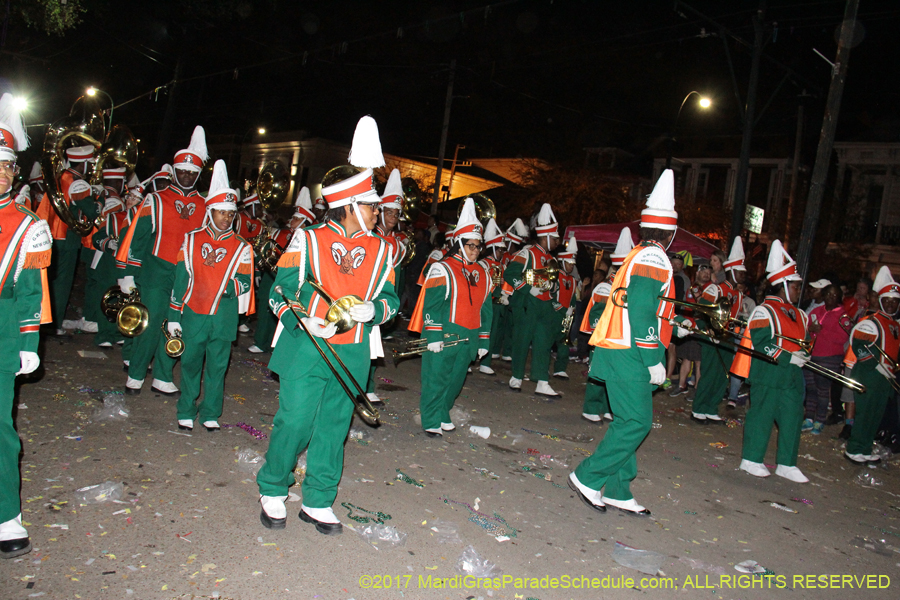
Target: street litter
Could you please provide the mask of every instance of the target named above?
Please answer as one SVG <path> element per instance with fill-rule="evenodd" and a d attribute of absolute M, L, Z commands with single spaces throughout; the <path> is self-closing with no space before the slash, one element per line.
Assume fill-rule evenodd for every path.
<path fill-rule="evenodd" d="M 455 523 L 437 520 L 431 528 L 435 535 L 439 544 L 449 544 L 462 543 L 462 539 L 459 537 L 457 525 Z"/>
<path fill-rule="evenodd" d="M 265 463 L 265 457 L 255 450 L 247 448 L 248 449 L 239 450 L 236 454 L 237 458 L 238 468 L 255 476 Z"/>
<path fill-rule="evenodd" d="M 470 426 L 470 430 L 469 437 L 479 437 L 483 439 L 486 439 L 490 437 L 491 431 L 489 427 L 477 426 Z"/>
<path fill-rule="evenodd" d="M 615 562 L 623 566 L 634 569 L 649 575 L 656 575 L 659 571 L 665 559 L 665 555 L 650 551 L 637 549 L 623 544 L 619 542 L 615 542 L 614 549 L 612 553 L 612 557 Z"/>
<path fill-rule="evenodd" d="M 746 560 L 735 565 L 734 569 L 742 573 L 753 574 L 759 574 L 763 573 L 767 570 L 757 562 L 753 560 Z"/>
<path fill-rule="evenodd" d="M 469 422 L 471 418 L 470 413 L 457 406 L 450 410 L 450 414 L 451 422 L 459 427 L 463 427 Z"/>
<path fill-rule="evenodd" d="M 81 488 L 75 491 L 75 499 L 81 504 L 96 504 L 120 499 L 124 492 L 124 486 L 120 483 L 109 481 L 107 482 Z"/>
<path fill-rule="evenodd" d="M 502 572 L 496 564 L 489 560 L 480 556 L 473 546 L 470 545 L 465 548 L 458 559 L 455 567 L 457 572 L 463 575 L 471 575 L 477 578 L 487 578 L 499 576 Z"/>
<path fill-rule="evenodd" d="M 120 394 L 108 393 L 103 396 L 103 407 L 96 410 L 91 417 L 92 421 L 96 422 L 110 420 L 121 420 L 129 417 L 129 411 L 125 405 L 125 400 Z"/>
<path fill-rule="evenodd" d="M 882 486 L 884 481 L 867 472 L 862 472 L 855 478 L 855 482 L 865 487 Z"/>
<path fill-rule="evenodd" d="M 355 531 L 376 549 L 387 547 L 402 546 L 406 544 L 407 534 L 401 532 L 395 527 L 384 524 L 370 524 Z"/>

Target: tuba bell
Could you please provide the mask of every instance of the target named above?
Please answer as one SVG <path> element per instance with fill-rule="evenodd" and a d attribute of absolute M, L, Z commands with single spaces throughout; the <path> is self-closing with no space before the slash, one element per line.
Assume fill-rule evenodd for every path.
<path fill-rule="evenodd" d="M 268 161 L 259 172 L 256 185 L 258 197 L 263 208 L 266 212 L 273 213 L 282 205 L 287 197 L 290 185 L 290 176 L 282 163 L 278 161 Z"/>
<path fill-rule="evenodd" d="M 416 180 L 410 177 L 406 177 L 401 180 L 403 192 L 403 198 L 401 204 L 401 215 L 403 219 L 409 223 L 414 223 L 418 218 L 421 211 L 420 200 L 420 189 Z"/>
<path fill-rule="evenodd" d="M 73 216 L 65 197 L 65 190 L 60 189 L 61 176 L 65 170 L 65 149 L 76 144 L 91 144 L 96 150 L 98 159 L 90 183 L 94 185 L 102 184 L 102 172 L 107 163 L 115 163 L 126 167 L 126 181 L 134 169 L 138 154 L 136 141 L 127 127 L 119 125 L 113 127 L 108 137 L 106 124 L 98 102 L 90 97 L 81 97 L 75 103 L 69 115 L 52 124 L 45 135 L 41 163 L 48 199 L 61 220 L 71 229 L 82 237 L 89 234 L 95 226 L 103 226 L 82 215 L 78 220 Z"/>
<path fill-rule="evenodd" d="M 496 218 L 496 210 L 493 201 L 488 197 L 482 193 L 476 193 L 469 196 L 474 201 L 477 218 L 484 226 L 490 218 Z M 460 202 L 457 213 L 457 220 L 460 216 L 465 202 Z"/>

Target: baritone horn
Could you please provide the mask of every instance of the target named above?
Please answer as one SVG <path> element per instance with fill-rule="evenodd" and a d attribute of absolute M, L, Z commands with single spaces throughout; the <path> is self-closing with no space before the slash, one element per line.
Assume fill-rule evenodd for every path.
<path fill-rule="evenodd" d="M 558 277 L 560 268 L 558 262 L 555 258 L 551 258 L 544 267 L 537 269 L 528 269 L 524 271 L 524 275 L 525 283 L 546 292 L 551 290 L 558 281 Z"/>
<path fill-rule="evenodd" d="M 469 196 L 474 202 L 477 219 L 484 225 L 492 218 L 496 218 L 497 213 L 493 201 L 482 193 L 476 193 Z M 457 220 L 460 216 L 465 203 L 463 198 L 459 205 L 457 213 Z"/>
<path fill-rule="evenodd" d="M 161 328 L 166 340 L 165 345 L 165 351 L 167 355 L 173 358 L 177 358 L 183 354 L 185 347 L 184 341 L 179 333 L 173 336 L 167 330 L 168 320 L 166 319 L 162 324 Z"/>
<path fill-rule="evenodd" d="M 140 295 L 136 287 L 130 294 L 122 293 L 118 286 L 113 286 L 107 290 L 101 300 L 101 310 L 109 322 L 116 323 L 117 327 L 121 334 L 127 337 L 135 337 L 143 333 L 149 323 L 149 312 L 145 305 L 140 302 Z"/>
<path fill-rule="evenodd" d="M 269 233 L 269 231 L 264 227 L 259 234 L 249 240 L 253 249 L 257 268 L 274 272 L 280 259 L 285 249 L 279 244 L 275 240 Z"/>

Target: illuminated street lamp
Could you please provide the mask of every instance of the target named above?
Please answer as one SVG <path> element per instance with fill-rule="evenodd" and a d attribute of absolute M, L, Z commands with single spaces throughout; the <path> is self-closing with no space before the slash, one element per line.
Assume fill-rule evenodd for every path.
<path fill-rule="evenodd" d="M 114 102 L 112 98 L 109 94 L 102 90 L 93 86 L 90 86 L 85 91 L 86 95 L 93 97 L 100 93 L 107 97 L 110 103 L 109 116 L 108 130 L 111 130 L 112 126 L 113 113 L 114 109 Z"/>
<path fill-rule="evenodd" d="M 28 102 L 27 98 L 20 96 L 14 96 L 12 100 L 12 105 L 15 110 L 20 113 L 25 112 L 28 108 Z"/>
<path fill-rule="evenodd" d="M 669 169 L 671 166 L 673 146 L 675 141 L 675 133 L 680 115 L 688 99 L 695 94 L 698 96 L 698 100 L 697 104 L 701 109 L 706 110 L 712 106 L 712 102 L 710 98 L 702 95 L 695 90 L 688 93 L 684 98 L 680 106 L 672 127 L 671 133 L 667 141 L 667 155 L 665 168 Z"/>

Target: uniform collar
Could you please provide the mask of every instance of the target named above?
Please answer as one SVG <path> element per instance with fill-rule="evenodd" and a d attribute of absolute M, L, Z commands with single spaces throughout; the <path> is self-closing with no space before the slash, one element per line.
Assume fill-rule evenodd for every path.
<path fill-rule="evenodd" d="M 8 192 L 4 195 L 0 196 L 0 208 L 4 208 L 9 205 L 13 201 L 11 192 Z"/>
<path fill-rule="evenodd" d="M 330 221 L 326 221 L 327 226 L 337 233 L 346 238 L 353 239 L 360 237 L 366 237 L 366 232 L 362 229 L 353 234 L 348 236 L 345 228 L 338 222 Z"/>
<path fill-rule="evenodd" d="M 211 224 L 207 224 L 205 228 L 207 232 L 214 240 L 219 241 L 224 240 L 229 238 L 235 234 L 233 230 L 226 230 L 225 232 L 219 233 Z"/>

